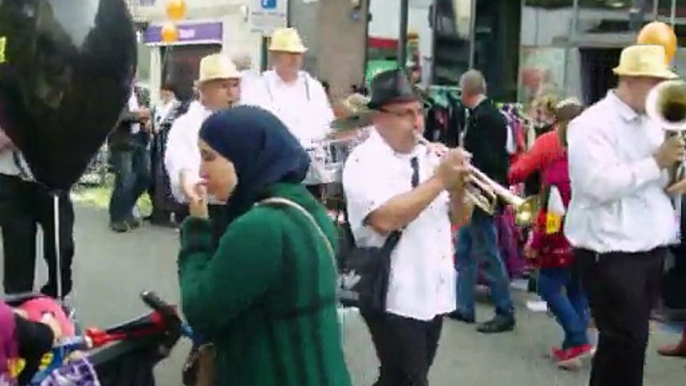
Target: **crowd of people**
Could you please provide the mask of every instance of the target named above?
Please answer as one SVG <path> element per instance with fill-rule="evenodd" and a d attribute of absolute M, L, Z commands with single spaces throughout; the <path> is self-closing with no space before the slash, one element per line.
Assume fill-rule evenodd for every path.
<path fill-rule="evenodd" d="M 647 93 L 658 83 L 676 77 L 665 65 L 665 50 L 658 46 L 626 47 L 615 70 L 620 82 L 603 100 L 587 108 L 574 98 L 546 98 L 533 106 L 541 127 L 530 150 L 510 161 L 507 120 L 487 95 L 487 83 L 480 71 L 469 70 L 460 77 L 461 100 L 469 114 L 454 149 L 423 139 L 425 108 L 405 70 L 388 70 L 372 78 L 362 109 L 368 122 L 353 134 L 365 138 L 347 157 L 341 181 L 346 201 L 346 223 L 355 240 L 354 252 L 377 258 L 373 272 L 364 272 L 359 306 L 380 362 L 377 386 L 429 385 L 428 375 L 436 354 L 445 317 L 471 324 L 476 322 L 474 291 L 482 265 L 495 309 L 495 317 L 477 326 L 479 333 L 507 333 L 517 327 L 508 274 L 498 247 L 495 219 L 505 211 L 503 203 L 489 213 L 472 200 L 473 167 L 503 186 L 518 184 L 539 171 L 541 202 L 525 252 L 538 269 L 538 290 L 563 331 L 563 340 L 549 354 L 561 368 L 573 369 L 592 356 L 591 386 L 642 386 L 650 314 L 659 295 L 660 264 L 670 245 L 679 244 L 670 197 L 665 191 L 666 169 L 686 156 L 683 139 L 666 139 L 660 126 L 645 115 Z M 109 209 L 111 230 L 125 234 L 140 225 L 134 209 L 139 196 L 147 191 L 153 199 L 152 223 L 181 225 L 178 267 L 183 312 L 191 327 L 208 342 L 193 349 L 213 351 L 206 364 L 219 385 L 352 385 L 344 358 L 338 312 L 339 227 L 319 201 L 325 182 L 320 174 L 319 143 L 342 135 L 334 130 L 335 113 L 323 84 L 300 68 L 306 48 L 294 28 L 277 29 L 270 42 L 273 70 L 255 74 L 244 58 L 213 54 L 201 59 L 196 85 L 197 99 L 188 104 L 176 100 L 172 86 L 162 86 L 160 103 L 152 110 L 142 107 L 135 89 L 116 129 L 108 140 L 115 182 Z M 5 263 L 5 294 L 33 291 L 36 226 L 46 229 L 44 250 L 50 276 L 41 293 L 63 299 L 72 290 L 73 210 L 69 196 L 61 197 L 60 240 L 62 267 L 56 268 L 51 199 L 41 186 L 32 182 L 19 153 L 6 138 L 0 138 L 0 201 Z M 22 346 L 40 334 L 53 340 L 61 332 L 49 318 L 32 327 L 17 313 L 13 316 Z M 686 340 L 660 351 L 663 355 L 686 356 Z M 57 275 L 62 275 L 61 293 L 55 285 Z M 599 331 L 597 346 L 589 331 Z M 29 327 L 42 330 L 29 335 Z"/>

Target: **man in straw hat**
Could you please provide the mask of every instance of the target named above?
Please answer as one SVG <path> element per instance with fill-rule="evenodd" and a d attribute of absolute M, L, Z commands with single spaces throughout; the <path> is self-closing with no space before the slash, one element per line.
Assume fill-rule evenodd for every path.
<path fill-rule="evenodd" d="M 241 103 L 260 106 L 270 111 L 280 118 L 306 149 L 312 148 L 317 142 L 325 138 L 330 132 L 330 125 L 334 117 L 327 95 L 321 83 L 306 72 L 302 71 L 303 55 L 307 50 L 295 28 L 281 28 L 274 31 L 272 35 L 269 50 L 273 63 L 273 70 L 264 72 L 262 76 L 262 82 L 251 82 L 249 86 L 244 88 Z M 308 179 L 305 183 L 316 188 L 311 189 L 314 193 L 318 193 L 317 185 L 319 181 Z"/>
<path fill-rule="evenodd" d="M 674 210 L 665 189 L 667 178 L 666 169 L 682 159 L 685 154 L 683 141 L 678 138 L 665 139 L 665 135 L 659 123 L 646 116 L 646 98 L 653 87 L 663 81 L 678 77 L 667 68 L 663 46 L 635 45 L 622 50 L 619 64 L 613 71 L 619 77 L 618 88 L 609 91 L 606 97 L 586 110 L 570 123 L 567 136 L 572 197 L 565 222 L 565 234 L 574 248 L 575 257 L 588 293 L 593 317 L 600 334 L 598 348 L 593 360 L 590 385 L 595 386 L 641 386 L 643 382 L 645 354 L 649 332 L 649 318 L 654 301 L 658 295 L 661 261 L 668 245 L 675 241 L 677 232 Z"/>
<path fill-rule="evenodd" d="M 192 195 L 193 187 L 199 180 L 200 153 L 197 145 L 198 141 L 198 133 L 203 122 L 212 112 L 230 107 L 236 103 L 240 96 L 240 84 L 241 74 L 230 59 L 222 54 L 213 54 L 203 58 L 200 63 L 199 70 L 199 77 L 195 84 L 200 98 L 190 105 L 187 112 L 176 120 L 170 130 L 165 157 L 165 164 L 170 181 L 170 186 L 175 198 L 180 202 L 184 202 L 187 196 Z M 220 221 L 213 221 L 215 228 L 215 236 L 219 237 L 222 232 L 222 225 Z M 212 215 L 221 211 L 219 206 L 210 205 L 210 214 L 213 220 L 217 217 Z"/>

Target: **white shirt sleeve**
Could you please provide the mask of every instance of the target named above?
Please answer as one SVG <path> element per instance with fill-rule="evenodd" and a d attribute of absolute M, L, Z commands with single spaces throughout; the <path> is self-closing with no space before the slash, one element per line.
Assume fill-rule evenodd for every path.
<path fill-rule="evenodd" d="M 199 174 L 200 156 L 198 146 L 198 138 L 193 135 L 196 132 L 189 125 L 196 124 L 188 117 L 181 117 L 174 122 L 169 133 L 165 155 L 165 165 L 170 181 L 170 190 L 178 202 L 185 202 L 186 200 L 181 187 L 180 175 L 182 171 L 185 171 L 191 180 L 189 182 L 194 183 L 199 181 Z"/>
<path fill-rule="evenodd" d="M 614 145 L 606 132 L 587 120 L 575 120 L 570 123 L 567 134 L 570 177 L 572 184 L 572 191 L 585 197 L 603 203 L 615 201 L 631 195 L 640 190 L 650 183 L 659 181 L 661 172 L 656 162 L 652 156 L 635 162 L 626 162 L 617 157 Z"/>
<path fill-rule="evenodd" d="M 379 208 L 396 195 L 392 188 L 393 182 L 389 173 L 383 173 L 384 168 L 377 165 L 369 165 L 374 159 L 364 159 L 353 153 L 346 162 L 343 171 L 342 182 L 346 199 L 348 214 L 348 219 L 353 233 L 357 239 L 364 231 L 364 229 L 370 229 L 365 224 L 367 217 L 373 212 Z"/>

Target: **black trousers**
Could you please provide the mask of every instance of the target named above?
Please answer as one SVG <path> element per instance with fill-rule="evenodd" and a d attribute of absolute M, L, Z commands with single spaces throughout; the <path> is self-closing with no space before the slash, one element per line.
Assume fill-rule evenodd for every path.
<path fill-rule="evenodd" d="M 422 321 L 391 314 L 373 314 L 362 312 L 363 317 L 369 329 L 378 358 L 380 362 L 379 378 L 373 386 L 427 386 L 429 370 L 434 361 L 443 324 L 443 316 L 438 316 L 430 321 Z"/>
<path fill-rule="evenodd" d="M 662 261 L 667 249 L 660 248 L 652 251 L 639 253 L 614 253 L 598 254 L 592 251 L 580 249 L 574 251 L 584 284 L 588 292 L 592 315 L 599 332 L 599 342 L 593 361 L 590 386 L 643 386 L 645 356 L 649 335 L 649 317 L 659 295 L 659 285 Z"/>
<path fill-rule="evenodd" d="M 53 195 L 44 187 L 36 183 L 24 181 L 17 177 L 0 174 L 0 226 L 3 240 L 4 262 L 4 289 L 6 294 L 15 294 L 33 291 L 36 261 L 36 235 L 39 224 L 43 231 L 43 250 L 49 273 L 48 283 L 42 287 L 41 292 L 52 297 L 57 297 L 57 279 L 55 237 L 53 209 L 54 201 Z M 72 264 L 74 253 L 73 229 L 74 225 L 74 209 L 68 191 L 59 194 L 59 231 L 61 259 L 62 296 L 69 294 L 72 289 Z"/>

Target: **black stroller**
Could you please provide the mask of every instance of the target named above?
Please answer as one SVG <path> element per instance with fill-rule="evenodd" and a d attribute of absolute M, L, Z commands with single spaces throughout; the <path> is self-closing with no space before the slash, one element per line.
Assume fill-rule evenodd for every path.
<path fill-rule="evenodd" d="M 152 292 L 144 292 L 141 296 L 142 301 L 150 308 L 151 312 L 129 321 L 109 328 L 105 330 L 92 329 L 86 329 L 80 336 L 88 341 L 90 349 L 86 353 L 96 372 L 101 386 L 155 386 L 154 368 L 160 361 L 168 357 L 171 351 L 182 335 L 183 324 L 174 307 L 164 302 Z M 4 299 L 7 304 L 14 307 L 19 306 L 25 302 L 42 295 L 32 294 L 28 295 L 12 296 Z M 29 374 L 29 380 L 34 374 Z M 35 379 L 29 384 L 35 384 Z M 24 373 L 21 378 L 26 378 Z"/>

